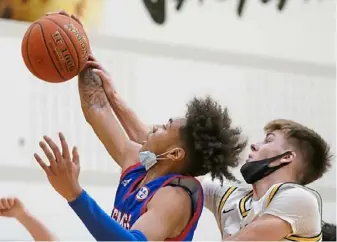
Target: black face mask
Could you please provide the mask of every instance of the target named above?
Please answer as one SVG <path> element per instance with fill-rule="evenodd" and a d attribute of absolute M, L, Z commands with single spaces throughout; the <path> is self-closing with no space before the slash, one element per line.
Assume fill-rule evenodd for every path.
<path fill-rule="evenodd" d="M 252 184 L 258 181 L 267 176 L 273 172 L 290 163 L 281 163 L 280 165 L 272 167 L 269 167 L 270 163 L 281 158 L 286 155 L 291 153 L 291 151 L 287 151 L 287 152 L 277 156 L 257 161 L 255 161 L 249 162 L 243 165 L 240 170 L 242 175 L 247 184 Z"/>

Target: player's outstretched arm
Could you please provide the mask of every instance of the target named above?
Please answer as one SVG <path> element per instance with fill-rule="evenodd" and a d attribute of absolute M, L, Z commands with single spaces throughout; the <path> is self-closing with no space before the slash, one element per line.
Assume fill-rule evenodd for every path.
<path fill-rule="evenodd" d="M 81 194 L 76 200 L 70 202 L 69 204 L 76 214 L 77 214 L 94 238 L 99 241 L 163 241 L 166 239 L 175 237 L 181 233 L 188 223 L 191 217 L 191 201 L 189 196 L 185 191 L 180 188 L 174 187 L 166 187 L 161 189 L 156 193 L 147 206 L 147 212 L 139 218 L 131 229 L 132 230 L 127 230 L 121 226 L 118 222 L 114 220 L 102 210 L 94 200 L 84 191 Z"/>
<path fill-rule="evenodd" d="M 165 187 L 158 190 L 150 201 L 147 206 L 147 210 L 129 231 L 124 228 L 116 221 L 104 212 L 98 205 L 82 188 L 79 183 L 80 163 L 79 154 L 75 146 L 70 153 L 69 147 L 63 134 L 59 133 L 62 150 L 49 136 L 44 136 L 44 140 L 39 143 L 49 162 L 49 166 L 36 152 L 33 156 L 44 171 L 52 187 L 63 197 L 68 201 L 70 206 L 82 221 L 97 241 L 145 241 L 149 240 L 153 241 L 164 240 L 180 234 L 188 223 L 191 217 L 191 208 L 192 204 L 190 196 L 182 188 L 176 187 Z M 148 230 L 151 226 L 154 231 Z"/>
<path fill-rule="evenodd" d="M 111 81 L 106 80 L 103 84 L 106 95 L 109 102 L 117 117 L 131 140 L 135 142 L 140 144 L 145 140 L 147 135 L 149 131 L 149 127 L 144 124 L 137 116 L 136 114 L 117 93 Z M 76 21 L 83 26 L 80 20 L 74 15 L 70 15 L 64 11 L 60 11 L 53 13 L 47 13 L 47 15 L 54 14 L 61 14 L 72 18 Z M 89 65 L 94 65 L 98 69 L 103 69 L 98 64 L 95 58 L 91 55 L 88 62 Z M 98 104 L 104 106 L 106 102 L 106 97 L 99 97 L 94 101 Z"/>
<path fill-rule="evenodd" d="M 31 235 L 35 241 L 56 241 L 57 239 L 48 229 L 45 225 L 27 211 L 24 207 L 21 201 L 17 198 L 0 198 L 0 216 L 7 217 L 11 217 L 17 219 L 27 230 Z"/>
<path fill-rule="evenodd" d="M 145 141 L 150 130 L 150 127 L 143 123 L 137 115 L 127 104 L 121 97 L 113 88 L 111 82 L 107 81 L 103 81 L 103 86 L 107 96 L 110 104 L 121 124 L 131 140 L 135 142 L 140 144 Z"/>
<path fill-rule="evenodd" d="M 143 123 L 134 111 L 130 108 L 122 97 L 118 93 L 115 87 L 110 79 L 103 79 L 103 87 L 111 107 L 115 113 L 119 121 L 123 127 L 130 139 L 135 142 L 140 144 L 146 139 L 148 134 L 150 130 L 149 126 Z M 96 68 L 104 71 L 100 64 L 99 65 L 95 58 L 91 56 L 92 61 L 88 60 L 88 64 Z"/>
<path fill-rule="evenodd" d="M 68 201 L 70 206 L 82 221 L 97 241 L 132 241 L 163 240 L 180 233 L 186 226 L 191 216 L 191 208 L 192 204 L 189 196 L 182 188 L 176 187 L 165 187 L 158 190 L 148 204 L 147 211 L 136 223 L 130 232 L 124 228 L 116 221 L 104 212 L 98 205 L 82 188 L 79 183 L 80 163 L 79 154 L 76 147 L 74 147 L 71 154 L 69 147 L 62 133 L 59 136 L 62 149 L 60 149 L 52 139 L 44 135 L 44 140 L 39 143 L 49 162 L 49 166 L 36 152 L 33 156 L 44 171 L 50 183 L 57 192 Z M 151 226 L 156 232 L 148 231 Z"/>
<path fill-rule="evenodd" d="M 130 140 L 127 136 L 115 117 L 103 88 L 102 79 L 108 80 L 111 78 L 102 70 L 94 67 L 89 63 L 79 75 L 79 89 L 82 111 L 87 121 L 92 127 L 94 131 L 112 157 L 122 168 L 124 170 L 138 161 L 138 152 L 140 148 L 140 145 Z"/>
<path fill-rule="evenodd" d="M 49 161 L 49 166 L 37 153 L 33 154 L 36 160 L 45 173 L 52 187 L 64 198 L 68 201 L 70 205 L 97 241 L 129 241 L 138 240 L 143 241 L 147 239 L 141 234 L 133 233 L 126 230 L 117 222 L 115 221 L 100 208 L 97 204 L 82 188 L 79 183 L 80 163 L 79 154 L 75 146 L 70 153 L 69 147 L 62 133 L 60 133 L 59 136 L 62 149 L 59 148 L 51 138 L 44 136 L 44 141 L 40 141 L 40 146 Z"/>

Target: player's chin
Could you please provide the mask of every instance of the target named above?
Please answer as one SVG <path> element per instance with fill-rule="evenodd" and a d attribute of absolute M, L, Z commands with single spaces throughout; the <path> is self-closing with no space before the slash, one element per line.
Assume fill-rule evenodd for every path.
<path fill-rule="evenodd" d="M 139 152 L 148 151 L 146 145 L 146 143 L 143 143 L 141 148 L 140 148 Z"/>
<path fill-rule="evenodd" d="M 248 158 L 245 162 L 246 163 L 248 163 L 256 161 L 257 159 L 252 158 Z"/>
<path fill-rule="evenodd" d="M 151 142 L 150 142 L 147 140 L 142 142 L 142 146 L 140 150 L 141 151 L 152 151 L 151 146 Z"/>

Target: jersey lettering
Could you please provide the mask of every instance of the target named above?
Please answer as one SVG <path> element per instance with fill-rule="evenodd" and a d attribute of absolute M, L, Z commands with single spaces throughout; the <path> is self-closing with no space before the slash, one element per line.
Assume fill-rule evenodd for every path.
<path fill-rule="evenodd" d="M 115 207 L 112 212 L 112 213 L 111 217 L 115 220 L 122 226 L 126 229 L 129 230 L 130 230 L 131 225 L 130 227 L 131 214 L 124 213 L 124 214 L 117 209 Z"/>

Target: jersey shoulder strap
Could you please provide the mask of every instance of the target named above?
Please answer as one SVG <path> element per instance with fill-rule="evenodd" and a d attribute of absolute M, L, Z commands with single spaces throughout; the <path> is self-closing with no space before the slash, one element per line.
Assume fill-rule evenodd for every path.
<path fill-rule="evenodd" d="M 267 208 L 270 204 L 276 195 L 280 193 L 281 192 L 291 189 L 298 188 L 303 189 L 309 192 L 314 195 L 317 200 L 319 206 L 320 212 L 321 215 L 322 213 L 322 200 L 320 194 L 316 191 L 312 189 L 302 185 L 294 183 L 288 182 L 284 183 L 282 183 L 276 184 L 271 187 L 268 192 L 269 194 L 264 204 L 264 207 Z"/>
<path fill-rule="evenodd" d="M 276 184 L 269 189 L 269 194 L 264 203 L 265 210 L 268 207 L 276 195 L 283 191 L 285 191 L 291 189 L 298 188 L 303 189 L 313 194 L 316 199 L 318 203 L 319 210 L 321 217 L 321 223 L 322 221 L 322 200 L 320 194 L 316 191 L 312 189 L 302 185 L 288 182 L 289 183 L 284 183 Z M 291 234 L 285 238 L 285 240 L 290 241 L 322 241 L 322 234 L 321 232 L 315 236 L 311 237 L 307 237 L 299 236 L 295 234 Z"/>
<path fill-rule="evenodd" d="M 146 170 L 144 166 L 139 162 L 135 164 L 130 166 L 121 174 L 120 178 L 120 182 L 121 182 L 126 179 L 138 177 L 138 176 L 143 175 L 146 173 Z"/>

